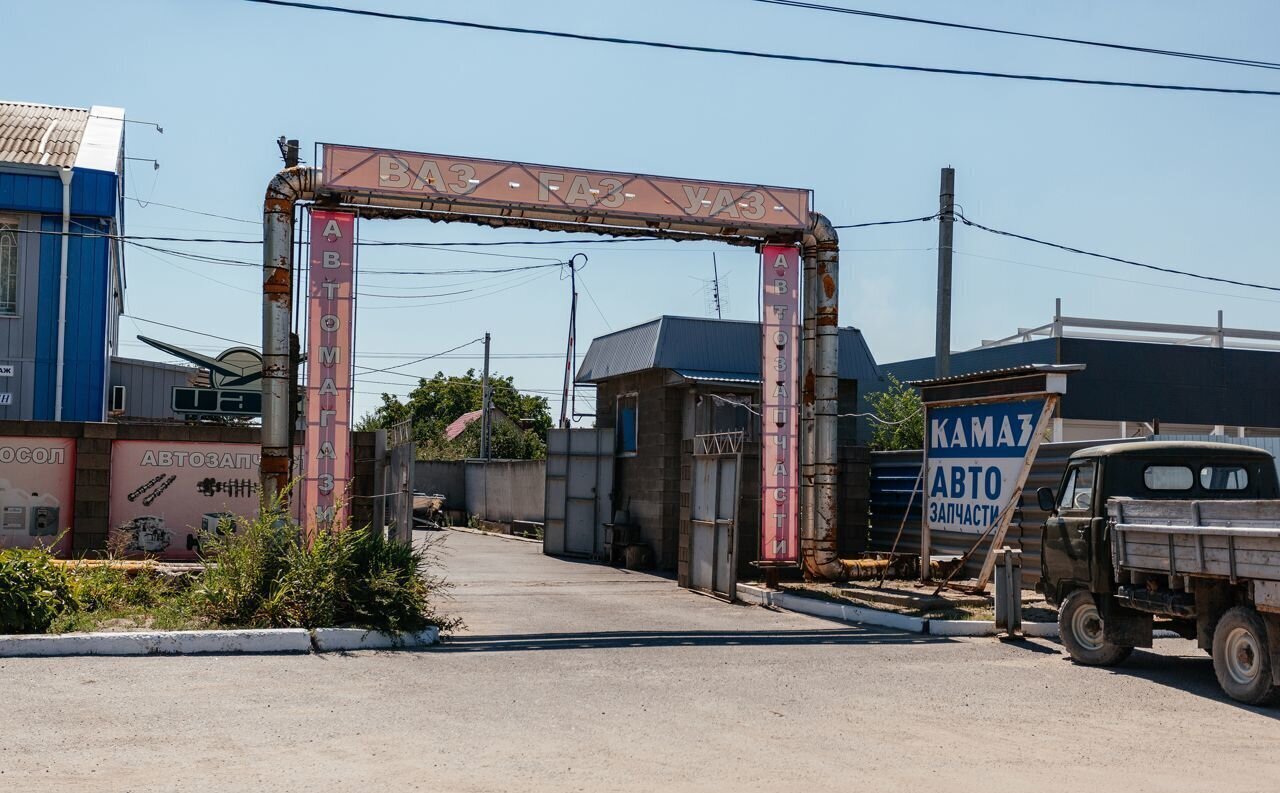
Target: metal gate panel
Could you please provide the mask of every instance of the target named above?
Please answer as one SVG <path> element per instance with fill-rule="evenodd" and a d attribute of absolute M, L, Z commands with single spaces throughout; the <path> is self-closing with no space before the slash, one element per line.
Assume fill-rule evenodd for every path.
<path fill-rule="evenodd" d="M 606 429 L 551 429 L 548 434 L 544 528 L 544 552 L 553 555 L 597 556 L 603 553 L 604 537 L 603 524 L 612 519 L 613 452 L 613 431 Z"/>
<path fill-rule="evenodd" d="M 739 506 L 742 438 L 740 433 L 724 433 L 719 435 L 699 436 L 695 439 L 690 499 L 689 536 L 689 588 L 733 599 L 736 585 L 735 532 Z"/>

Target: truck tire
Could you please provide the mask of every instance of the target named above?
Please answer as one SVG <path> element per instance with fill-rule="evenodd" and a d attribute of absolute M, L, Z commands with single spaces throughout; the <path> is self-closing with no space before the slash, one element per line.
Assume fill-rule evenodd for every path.
<path fill-rule="evenodd" d="M 1256 611 L 1248 607 L 1238 606 L 1230 609 L 1221 617 L 1214 632 L 1212 657 L 1215 673 L 1221 688 L 1233 699 L 1247 704 L 1260 705 L 1275 702 L 1280 689 L 1274 685 L 1266 625 Z"/>
<path fill-rule="evenodd" d="M 1090 666 L 1111 666 L 1122 662 L 1132 653 L 1133 647 L 1109 643 L 1104 639 L 1102 619 L 1092 594 L 1086 590 L 1075 590 L 1064 598 L 1060 607 L 1058 620 L 1060 639 L 1073 661 L 1078 664 Z"/>

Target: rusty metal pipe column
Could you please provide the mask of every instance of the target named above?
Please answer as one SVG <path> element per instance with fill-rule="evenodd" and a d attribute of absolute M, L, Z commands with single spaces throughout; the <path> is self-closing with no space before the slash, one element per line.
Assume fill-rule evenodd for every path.
<path fill-rule="evenodd" d="M 812 288 L 815 293 L 815 356 L 813 373 L 812 516 L 807 527 L 802 525 L 802 550 L 806 576 L 828 579 L 842 578 L 844 568 L 838 557 L 837 542 L 838 512 L 837 467 L 838 339 L 838 271 L 839 265 L 838 234 L 827 218 L 815 212 L 806 240 L 816 253 L 816 270 Z"/>
<path fill-rule="evenodd" d="M 814 452 L 814 392 L 816 357 L 817 243 L 807 234 L 803 246 L 802 310 L 803 322 L 802 326 L 799 443 L 800 506 L 799 511 L 802 565 L 806 571 L 810 568 L 805 558 L 810 552 L 805 538 L 812 535 L 814 508 L 813 496 Z"/>
<path fill-rule="evenodd" d="M 838 392 L 838 300 L 839 246 L 837 232 L 825 217 L 818 215 L 815 219 L 815 235 L 817 239 L 818 275 L 816 312 L 817 334 L 817 358 L 815 370 L 814 532 L 816 537 L 815 554 L 819 560 L 836 561 L 838 554 L 837 544 L 838 516 L 837 469 L 838 461 L 837 434 Z"/>
<path fill-rule="evenodd" d="M 309 167 L 293 167 L 281 171 L 272 180 L 267 189 L 264 204 L 263 291 L 263 344 L 261 474 L 262 493 L 269 498 L 284 492 L 290 480 L 290 458 L 293 428 L 290 424 L 292 374 L 290 355 L 290 327 L 292 318 L 293 214 L 296 201 L 313 198 L 319 171 Z"/>

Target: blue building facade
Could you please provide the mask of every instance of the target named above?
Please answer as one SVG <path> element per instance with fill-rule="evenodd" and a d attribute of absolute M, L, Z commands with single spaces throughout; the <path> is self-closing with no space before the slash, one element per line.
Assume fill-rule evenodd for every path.
<path fill-rule="evenodd" d="M 122 218 L 124 110 L 101 106 L 79 109 L 0 101 L 0 419 L 102 421 L 108 413 L 108 381 L 111 358 L 116 349 L 125 282 L 120 242 Z M 58 389 L 58 370 L 62 369 L 62 389 Z"/>

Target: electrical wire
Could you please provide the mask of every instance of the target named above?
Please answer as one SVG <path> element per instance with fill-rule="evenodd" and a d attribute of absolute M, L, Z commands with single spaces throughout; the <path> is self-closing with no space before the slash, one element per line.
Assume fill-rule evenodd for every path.
<path fill-rule="evenodd" d="M 1280 286 L 1270 285 L 1202 274 L 1184 270 L 1154 265 L 1133 260 L 1090 251 L 1075 247 L 1052 242 L 1025 235 L 986 226 L 970 220 L 957 211 L 954 216 L 966 225 L 995 235 L 1004 236 L 1068 252 L 1159 272 L 1244 287 L 1280 292 Z"/>
<path fill-rule="evenodd" d="M 248 224 L 259 225 L 263 224 L 261 220 L 251 220 L 197 210 L 185 207 L 153 201 L 144 202 L 135 196 L 125 196 L 125 200 L 133 200 L 143 207 L 149 206 L 153 205 L 198 215 L 231 221 Z"/>
<path fill-rule="evenodd" d="M 759 3 L 810 10 L 829 12 L 948 28 L 1096 47 L 1145 54 L 1149 54 L 1268 69 L 1280 69 L 1280 63 L 1265 61 L 1121 44 L 1101 41 L 1032 33 L 1007 29 L 891 14 L 795 0 L 751 0 Z"/>
<path fill-rule="evenodd" d="M 311 11 L 337 13 L 382 19 L 440 25 L 459 28 L 545 37 L 566 40 L 622 45 L 707 54 L 739 56 L 758 59 L 961 76 L 1109 87 L 1121 87 L 1171 91 L 1268 96 L 1280 96 L 1280 91 L 1095 79 L 897 64 L 777 53 L 585 34 L 410 15 L 364 9 L 357 9 L 291 0 L 240 0 L 249 3 Z"/>
<path fill-rule="evenodd" d="M 937 219 L 938 213 L 926 216 L 897 220 L 880 221 L 850 224 L 836 225 L 833 228 L 840 229 L 849 229 L 902 224 L 929 221 Z"/>
<path fill-rule="evenodd" d="M 482 341 L 482 336 L 441 352 L 427 355 L 405 363 L 379 369 L 366 369 L 362 374 L 373 374 L 389 372 L 426 361 L 455 351 Z"/>

